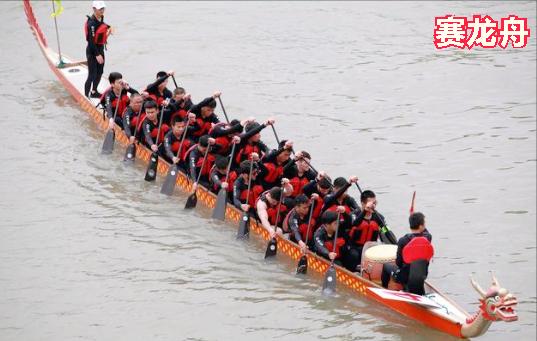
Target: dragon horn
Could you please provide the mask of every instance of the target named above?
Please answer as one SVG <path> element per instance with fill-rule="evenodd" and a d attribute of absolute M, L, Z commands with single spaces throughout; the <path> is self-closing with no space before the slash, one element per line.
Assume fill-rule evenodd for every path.
<path fill-rule="evenodd" d="M 500 288 L 501 286 L 495 275 L 493 271 L 490 271 L 492 278 L 492 284 L 497 287 Z"/>
<path fill-rule="evenodd" d="M 483 299 L 484 298 L 486 297 L 486 295 L 485 291 L 484 291 L 473 277 L 474 276 L 470 275 L 470 280 L 473 287 L 480 295 Z"/>

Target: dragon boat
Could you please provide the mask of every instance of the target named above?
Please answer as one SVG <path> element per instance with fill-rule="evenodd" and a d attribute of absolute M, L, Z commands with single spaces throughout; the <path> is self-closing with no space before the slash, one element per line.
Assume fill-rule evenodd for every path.
<path fill-rule="evenodd" d="M 354 273 L 336 265 L 336 278 L 338 283 L 353 294 L 373 301 L 406 317 L 438 331 L 460 338 L 473 338 L 484 334 L 495 321 L 513 322 L 519 319 L 516 312 L 517 298 L 501 285 L 493 274 L 490 287 L 485 291 L 472 277 L 469 281 L 479 296 L 479 309 L 471 315 L 429 282 L 425 283 L 426 295 L 420 296 L 400 291 L 386 290 L 379 285 L 379 280 L 375 281 L 364 273 Z M 88 71 L 84 62 L 78 62 L 63 55 L 61 59 L 58 53 L 51 48 L 34 15 L 30 0 L 23 0 L 23 5 L 29 26 L 50 68 L 63 86 L 103 132 L 109 129 L 108 120 L 103 120 L 102 114 L 96 107 L 98 99 L 89 99 L 83 93 L 84 84 Z M 279 252 L 296 261 L 302 256 L 299 246 L 289 240 L 278 236 L 277 241 Z M 323 275 L 328 269 L 330 262 L 308 251 L 308 268 Z M 198 186 L 197 195 L 202 204 L 211 209 L 215 206 L 217 196 L 202 186 Z M 225 220 L 236 225 L 241 217 L 241 212 L 228 202 L 225 213 Z M 250 224 L 250 234 L 255 235 L 265 240 L 269 240 L 268 232 L 251 217 Z M 176 187 L 189 194 L 192 186 L 185 174 L 181 172 L 177 178 Z M 152 152 L 141 145 L 137 153 L 138 160 L 147 164 L 151 157 Z M 116 140 L 126 148 L 129 142 L 119 126 L 114 126 Z M 171 165 L 161 158 L 157 170 L 160 175 L 166 175 Z M 389 253 L 394 252 L 393 247 Z"/>

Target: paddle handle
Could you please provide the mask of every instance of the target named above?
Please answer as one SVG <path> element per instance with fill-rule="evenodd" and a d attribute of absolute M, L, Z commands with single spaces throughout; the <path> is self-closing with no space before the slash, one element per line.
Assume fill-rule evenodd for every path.
<path fill-rule="evenodd" d="M 246 200 L 246 204 L 249 205 L 249 201 L 251 186 L 252 181 L 253 165 L 254 163 L 253 158 L 250 162 L 249 176 L 248 181 L 247 196 Z"/>
<path fill-rule="evenodd" d="M 221 99 L 219 95 L 218 99 L 221 107 L 226 119 L 227 123 L 231 123 L 230 122 L 225 109 Z"/>
<path fill-rule="evenodd" d="M 183 145 L 184 141 L 185 140 L 188 129 L 188 119 L 187 119 L 185 128 L 184 129 L 181 140 L 178 150 L 176 154 L 176 158 L 179 158 Z"/>
<path fill-rule="evenodd" d="M 175 75 L 171 75 L 173 81 L 176 88 L 177 89 L 179 87 L 174 76 Z"/>
<path fill-rule="evenodd" d="M 158 145 L 160 134 L 162 123 L 163 117 L 163 113 L 165 106 L 163 105 L 160 113 L 159 124 L 157 132 L 156 143 L 154 144 Z"/>
<path fill-rule="evenodd" d="M 117 104 L 115 109 L 114 112 L 114 113 L 113 117 L 114 123 L 117 115 L 117 114 L 121 99 L 121 98 L 123 91 L 123 87 L 120 91 L 117 101 Z M 113 91 L 112 88 L 110 91 L 114 92 Z"/>
<path fill-rule="evenodd" d="M 310 230 L 312 217 L 315 205 L 315 200 L 312 199 L 308 220 L 307 230 L 305 239 L 307 240 L 303 241 L 307 244 L 309 238 L 309 234 Z"/>
<path fill-rule="evenodd" d="M 279 147 L 280 142 L 279 138 L 273 124 L 271 124 L 271 127 L 275 137 L 276 141 Z"/>
<path fill-rule="evenodd" d="M 409 214 L 412 215 L 414 212 L 415 199 L 416 195 L 416 191 L 414 191 L 413 194 L 411 202 L 411 205 L 409 210 Z"/>
<path fill-rule="evenodd" d="M 282 184 L 280 196 L 277 208 L 275 224 L 275 233 L 277 232 L 278 224 L 280 213 L 281 206 L 284 194 L 284 187 Z"/>
<path fill-rule="evenodd" d="M 340 222 L 340 214 L 338 211 L 337 218 L 337 222 L 336 229 L 334 235 L 334 241 L 333 248 L 332 252 L 335 253 L 336 251 L 336 249 L 338 234 Z M 333 259 L 332 262 L 333 264 Z"/>
<path fill-rule="evenodd" d="M 233 156 L 235 149 L 236 145 L 237 144 L 233 143 L 230 156 L 230 160 L 229 160 L 226 173 L 225 182 L 227 183 L 229 178 L 229 174 L 231 169 L 231 165 L 233 160 Z"/>

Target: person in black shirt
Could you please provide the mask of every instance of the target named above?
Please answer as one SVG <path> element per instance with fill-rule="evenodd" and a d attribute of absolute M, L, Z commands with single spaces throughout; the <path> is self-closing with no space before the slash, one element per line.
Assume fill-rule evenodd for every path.
<path fill-rule="evenodd" d="M 86 53 L 88 69 L 88 75 L 85 84 L 85 95 L 92 98 L 99 98 L 102 96 L 97 89 L 103 73 L 105 60 L 104 52 L 108 36 L 112 33 L 111 28 L 112 27 L 104 23 L 104 17 L 105 5 L 104 1 L 93 1 L 93 9 L 94 13 L 90 18 L 89 15 L 85 25 L 85 37 L 87 42 Z"/>

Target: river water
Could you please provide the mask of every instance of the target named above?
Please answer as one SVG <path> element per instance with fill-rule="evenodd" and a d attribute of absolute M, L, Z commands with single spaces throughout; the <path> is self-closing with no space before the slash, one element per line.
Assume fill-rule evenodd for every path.
<path fill-rule="evenodd" d="M 398 236 L 406 233 L 406 219 L 412 192 L 417 191 L 417 209 L 425 212 L 437 253 L 430 269 L 430 279 L 472 313 L 477 308 L 477 296 L 467 277 L 473 272 L 484 287 L 490 284 L 489 270 L 495 270 L 502 284 L 519 297 L 519 322 L 493 324 L 483 340 L 535 340 L 536 323 L 536 85 L 535 2 L 410 3 L 388 2 L 275 2 L 108 2 L 106 19 L 118 29 L 110 41 L 105 72 L 120 71 L 134 87 L 140 88 L 152 81 L 157 70 L 176 69 L 177 79 L 198 101 L 218 89 L 231 117 L 255 116 L 261 120 L 274 116 L 280 137 L 294 139 L 296 147 L 312 152 L 314 166 L 334 176 L 358 174 L 362 187 L 377 191 L 379 207 Z M 46 64 L 26 24 L 21 2 L 1 2 L 0 96 L 3 109 L 0 122 L 3 127 L 0 176 L 0 340 L 298 340 L 443 340 L 447 337 L 344 291 L 332 299 L 320 295 L 320 276 L 294 277 L 294 264 L 280 256 L 277 262 L 263 261 L 264 244 L 255 239 L 245 242 L 235 241 L 236 226 L 211 222 L 205 209 L 183 212 L 185 195 L 165 198 L 159 194 L 161 181 L 150 185 L 143 180 L 144 165 L 123 166 L 121 147 L 113 156 L 100 156 L 102 133 L 66 92 Z M 450 13 L 459 15 L 488 14 L 497 20 L 511 13 L 530 18 L 531 42 L 525 49 L 437 51 L 432 42 L 433 17 Z M 62 52 L 81 60 L 84 56 L 82 26 L 91 2 L 64 2 L 65 10 L 59 18 Z M 33 3 L 35 13 L 52 47 L 57 48 L 49 2 Z M 269 130 L 262 135 L 268 145 L 275 145 Z"/>

